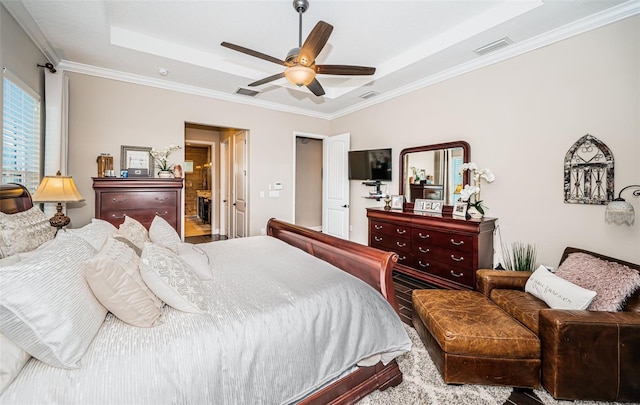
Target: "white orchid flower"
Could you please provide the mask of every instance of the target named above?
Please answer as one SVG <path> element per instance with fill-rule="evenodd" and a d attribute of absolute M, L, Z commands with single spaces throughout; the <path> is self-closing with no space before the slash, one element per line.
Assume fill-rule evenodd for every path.
<path fill-rule="evenodd" d="M 493 182 L 495 180 L 495 176 L 491 171 L 490 169 L 486 168 L 481 172 L 481 175 L 479 176 L 489 183 Z"/>
<path fill-rule="evenodd" d="M 479 187 L 475 186 L 471 186 L 467 184 L 464 187 L 460 192 L 461 198 L 464 201 L 469 201 L 472 195 L 476 194 L 480 191 Z"/>

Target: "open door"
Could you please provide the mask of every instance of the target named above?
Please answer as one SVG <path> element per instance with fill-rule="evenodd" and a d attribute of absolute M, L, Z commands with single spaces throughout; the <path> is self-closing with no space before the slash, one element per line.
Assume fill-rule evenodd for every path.
<path fill-rule="evenodd" d="M 327 234 L 349 240 L 349 191 L 348 168 L 348 152 L 350 148 L 350 133 L 345 134 L 337 135 L 330 137 L 324 139 L 323 148 L 323 197 L 322 232 Z"/>
<path fill-rule="evenodd" d="M 248 162 L 247 135 L 246 131 L 241 131 L 233 134 L 233 152 L 234 156 L 233 163 L 233 187 L 232 220 L 232 238 L 248 236 L 248 220 L 247 205 L 248 183 L 247 179 L 248 171 Z"/>

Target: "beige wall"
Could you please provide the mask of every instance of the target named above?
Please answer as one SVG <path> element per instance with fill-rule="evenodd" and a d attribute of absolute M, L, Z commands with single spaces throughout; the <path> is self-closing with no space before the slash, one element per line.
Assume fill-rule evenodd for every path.
<path fill-rule="evenodd" d="M 87 223 L 94 214 L 94 196 L 91 177 L 96 175 L 96 158 L 102 151 L 114 155 L 114 166 L 120 168 L 120 145 L 163 147 L 172 143 L 184 146 L 185 122 L 224 127 L 248 129 L 250 134 L 249 161 L 250 235 L 257 235 L 271 216 L 291 221 L 293 194 L 293 131 L 301 131 L 313 133 L 329 134 L 329 121 L 304 116 L 234 103 L 75 73 L 70 73 L 69 170 L 86 201 L 84 207 L 68 209 L 67 215 L 71 216 L 75 228 Z M 284 186 L 279 198 L 259 198 L 259 192 L 277 181 L 282 181 Z"/>
<path fill-rule="evenodd" d="M 615 157 L 615 191 L 629 184 L 640 184 L 640 54 L 640 15 L 423 89 L 332 121 L 332 133 L 351 132 L 351 148 L 392 147 L 394 154 L 394 178 L 398 177 L 398 155 L 403 148 L 456 140 L 466 140 L 471 146 L 471 159 L 482 167 L 489 167 L 495 173 L 496 181 L 482 186 L 482 198 L 489 208 L 488 216 L 497 217 L 503 242 L 519 241 L 536 243 L 542 263 L 556 266 L 564 246 L 574 246 L 592 250 L 640 264 L 640 199 L 625 195 L 634 206 L 638 217 L 633 227 L 608 225 L 604 221 L 604 206 L 568 204 L 563 203 L 563 158 L 574 142 L 587 133 L 594 135 L 607 144 Z M 352 239 L 363 243 L 367 241 L 366 207 L 380 205 L 374 201 L 361 198 L 368 190 L 352 181 L 351 206 Z M 389 188 L 392 194 L 399 192 L 396 179 Z"/>

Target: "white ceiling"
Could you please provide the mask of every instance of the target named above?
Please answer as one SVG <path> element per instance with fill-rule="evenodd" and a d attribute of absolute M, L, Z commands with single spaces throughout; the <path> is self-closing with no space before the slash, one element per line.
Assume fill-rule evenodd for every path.
<path fill-rule="evenodd" d="M 305 88 L 297 88 L 283 79 L 256 88 L 260 93 L 254 98 L 234 93 L 240 88 L 248 88 L 247 84 L 282 71 L 284 67 L 219 46 L 223 40 L 283 59 L 291 48 L 298 46 L 298 17 L 291 0 L 225 1 L 136 1 L 0 0 L 32 38 L 53 64 L 62 69 L 134 82 L 326 118 L 333 118 L 361 108 L 621 19 L 640 12 L 640 0 L 431 0 L 419 1 L 310 0 L 309 8 L 302 16 L 302 41 L 318 21 L 323 20 L 334 26 L 333 34 L 315 62 L 322 64 L 345 64 L 377 67 L 375 76 L 357 77 L 319 75 L 318 79 L 326 91 L 326 96 L 316 97 Z M 510 45 L 482 56 L 473 50 L 505 37 L 513 41 Z M 359 96 L 372 91 L 380 94 L 366 100 Z M 159 75 L 159 69 L 168 70 L 168 76 Z"/>

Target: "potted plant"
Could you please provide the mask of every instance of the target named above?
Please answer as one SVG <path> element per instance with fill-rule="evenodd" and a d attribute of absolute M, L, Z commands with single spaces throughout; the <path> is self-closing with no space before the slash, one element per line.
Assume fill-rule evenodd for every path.
<path fill-rule="evenodd" d="M 513 242 L 511 252 L 505 244 L 502 245 L 504 263 L 507 270 L 520 271 L 534 271 L 538 266 L 536 260 L 536 246 L 532 244 L 520 242 Z"/>
<path fill-rule="evenodd" d="M 469 201 L 467 213 L 473 218 L 481 218 L 484 216 L 486 207 L 480 198 L 481 184 L 481 180 L 483 179 L 488 183 L 495 181 L 495 177 L 491 170 L 487 168 L 480 170 L 476 163 L 470 162 L 462 164 L 461 171 L 469 170 L 473 184 L 473 185 L 466 184 L 460 193 L 462 200 Z"/>
<path fill-rule="evenodd" d="M 170 145 L 166 147 L 161 149 L 154 148 L 148 153 L 154 158 L 154 162 L 155 166 L 159 169 L 158 173 L 158 177 L 163 178 L 174 178 L 173 169 L 174 164 L 169 164 L 168 159 L 169 155 L 173 152 L 177 150 L 181 149 L 181 147 L 177 145 Z"/>

